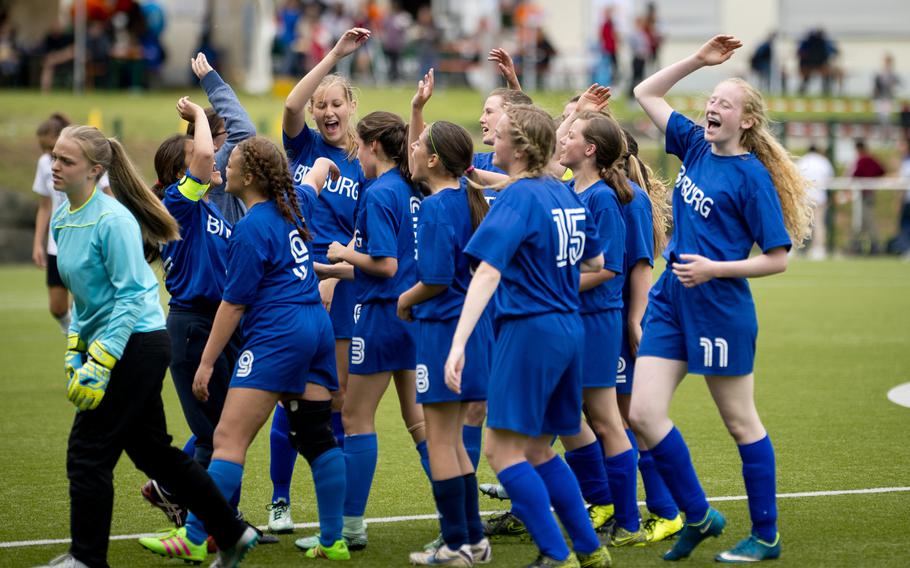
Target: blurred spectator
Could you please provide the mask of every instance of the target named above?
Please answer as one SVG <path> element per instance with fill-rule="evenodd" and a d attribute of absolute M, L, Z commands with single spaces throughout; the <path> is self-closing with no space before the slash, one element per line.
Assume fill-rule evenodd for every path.
<path fill-rule="evenodd" d="M 618 47 L 618 35 L 613 18 L 613 7 L 609 6 L 604 9 L 603 22 L 600 29 L 599 45 L 600 51 L 600 55 L 593 74 L 592 81 L 603 85 L 612 85 L 617 81 L 619 76 L 617 63 Z"/>
<path fill-rule="evenodd" d="M 73 58 L 73 35 L 71 31 L 64 28 L 63 24 L 58 20 L 51 26 L 42 43 L 41 52 L 43 57 L 40 84 L 42 92 L 48 92 L 53 86 L 54 77 L 59 67 L 71 62 Z"/>
<path fill-rule="evenodd" d="M 901 158 L 901 162 L 899 168 L 899 176 L 907 182 L 907 189 L 904 193 L 898 223 L 898 234 L 889 242 L 888 251 L 894 254 L 904 255 L 905 260 L 910 260 L 910 139 L 906 138 L 901 138 L 899 142 L 899 147 Z"/>
<path fill-rule="evenodd" d="M 87 27 L 86 48 L 86 81 L 88 87 L 111 87 L 110 80 L 110 63 L 111 39 L 106 22 L 95 20 L 89 22 Z"/>
<path fill-rule="evenodd" d="M 852 253 L 859 254 L 866 253 L 874 255 L 880 253 L 879 237 L 875 219 L 876 190 L 870 189 L 862 189 L 861 195 L 862 205 L 862 213 L 860 229 L 854 236 L 850 248 Z M 876 178 L 883 177 L 886 173 L 884 167 L 869 151 L 864 140 L 858 138 L 855 142 L 857 160 L 849 171 L 850 176 L 856 178 Z"/>
<path fill-rule="evenodd" d="M 892 116 L 894 112 L 894 103 L 897 89 L 901 82 L 900 78 L 894 73 L 894 57 L 890 54 L 884 55 L 882 70 L 875 75 L 873 83 L 873 98 L 876 110 L 882 130 L 882 136 L 884 140 L 891 140 Z"/>
<path fill-rule="evenodd" d="M 393 0 L 390 5 L 389 13 L 382 20 L 380 40 L 383 53 L 388 61 L 388 79 L 394 83 L 400 81 L 402 77 L 400 66 L 401 58 L 407 44 L 407 34 L 412 23 L 412 19 L 409 13 L 403 9 L 399 1 Z"/>
<path fill-rule="evenodd" d="M 297 69 L 298 75 L 307 74 L 318 62 L 322 60 L 332 46 L 331 41 L 331 35 L 321 20 L 321 8 L 319 4 L 313 3 L 305 6 L 302 16 L 297 21 L 297 36 L 292 48 L 296 55 L 296 60 L 302 65 Z"/>
<path fill-rule="evenodd" d="M 657 12 L 657 7 L 655 1 L 650 1 L 647 5 L 644 20 L 643 29 L 648 41 L 648 50 L 649 52 L 647 60 L 649 63 L 656 64 L 658 60 L 660 48 L 663 42 L 663 36 L 658 19 Z"/>
<path fill-rule="evenodd" d="M 339 40 L 346 30 L 354 27 L 352 19 L 345 9 L 345 5 L 340 2 L 336 2 L 329 7 L 323 17 L 325 25 L 331 37 L 331 44 L 334 45 Z"/>
<path fill-rule="evenodd" d="M 537 89 L 543 89 L 545 85 L 545 79 L 549 72 L 550 65 L 553 58 L 557 55 L 557 51 L 547 37 L 542 27 L 536 28 L 536 38 L 535 45 L 536 51 L 534 60 L 535 65 L 537 85 L 533 87 Z"/>
<path fill-rule="evenodd" d="M 809 80 L 814 76 L 819 76 L 822 82 L 822 93 L 827 96 L 831 94 L 831 85 L 832 79 L 837 79 L 839 74 L 834 64 L 834 57 L 838 54 L 838 50 L 833 41 L 829 39 L 823 29 L 813 29 L 800 41 L 797 51 L 801 81 L 799 91 L 801 95 L 805 94 L 807 89 Z"/>
<path fill-rule="evenodd" d="M 418 72 L 420 77 L 427 73 L 431 67 L 437 66 L 439 48 L 442 37 L 442 32 L 436 25 L 434 21 L 432 11 L 430 5 L 423 5 L 418 9 L 416 21 L 416 25 L 413 30 L 414 36 L 413 46 L 419 57 L 419 67 Z"/>
<path fill-rule="evenodd" d="M 141 12 L 145 23 L 144 30 L 139 37 L 148 76 L 149 86 L 157 84 L 160 71 L 167 57 L 166 52 L 161 42 L 161 36 L 166 26 L 166 20 L 165 13 L 157 0 L 145 0 L 141 6 Z"/>
<path fill-rule="evenodd" d="M 633 91 L 634 87 L 643 80 L 646 64 L 651 55 L 651 44 L 646 29 L 646 22 L 644 17 L 637 17 L 635 27 L 629 38 L 629 47 L 632 54 L 632 60 L 631 77 L 628 90 L 628 95 L 631 100 L 634 96 Z"/>
<path fill-rule="evenodd" d="M 759 88 L 764 91 L 769 91 L 771 87 L 771 79 L 773 55 L 773 44 L 776 38 L 776 32 L 772 32 L 756 49 L 750 60 L 750 67 L 757 77 Z"/>
<path fill-rule="evenodd" d="M 9 21 L 6 13 L 0 13 L 0 86 L 20 86 L 21 68 L 23 57 L 22 51 L 17 41 L 15 28 Z"/>
<path fill-rule="evenodd" d="M 809 251 L 809 257 L 813 260 L 825 259 L 826 253 L 827 190 L 835 174 L 833 166 L 826 156 L 813 144 L 809 148 L 806 154 L 798 160 L 797 165 L 803 176 L 812 184 L 808 192 L 815 205 L 815 218 L 811 240 L 811 247 Z"/>
<path fill-rule="evenodd" d="M 297 23 L 302 13 L 302 9 L 299 0 L 286 0 L 276 12 L 276 24 L 277 30 L 273 52 L 282 62 L 279 69 L 280 73 L 296 77 L 300 75 L 297 62 L 297 55 L 292 49 L 297 37 Z"/>

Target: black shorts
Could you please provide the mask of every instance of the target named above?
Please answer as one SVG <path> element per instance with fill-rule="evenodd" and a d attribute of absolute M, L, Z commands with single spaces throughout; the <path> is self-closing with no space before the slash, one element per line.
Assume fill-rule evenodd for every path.
<path fill-rule="evenodd" d="M 57 256 L 48 254 L 47 257 L 46 281 L 47 287 L 61 287 L 66 288 L 60 276 L 57 266 Z"/>

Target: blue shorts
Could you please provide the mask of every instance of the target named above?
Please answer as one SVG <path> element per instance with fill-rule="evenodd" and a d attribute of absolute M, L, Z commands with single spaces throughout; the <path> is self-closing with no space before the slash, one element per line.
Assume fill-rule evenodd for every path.
<path fill-rule="evenodd" d="M 330 319 L 322 304 L 312 304 L 284 306 L 274 309 L 285 311 L 273 320 L 281 323 L 279 328 L 271 327 L 267 333 L 257 333 L 256 326 L 251 326 L 236 362 L 229 388 L 250 388 L 274 392 L 303 393 L 307 383 L 315 383 L 333 391 L 338 389 L 335 359 L 335 350 Z"/>
<path fill-rule="evenodd" d="M 414 370 L 416 366 L 416 347 L 417 327 L 416 323 L 403 321 L 397 317 L 397 301 L 382 301 L 356 305 L 354 310 L 355 320 L 350 349 L 350 361 L 349 374 L 366 375 L 382 372 L 401 370 Z"/>
<path fill-rule="evenodd" d="M 507 430 L 530 436 L 546 434 L 559 435 L 571 435 L 579 433 L 582 405 L 583 325 L 577 313 L 551 313 L 501 320 L 495 347 L 489 385 L 487 426 L 491 428 Z"/>
<path fill-rule="evenodd" d="M 466 345 L 465 354 L 465 367 L 462 374 L 460 395 L 452 391 L 445 385 L 444 366 L 459 318 L 444 320 L 418 320 L 416 388 L 418 404 L 428 404 L 446 402 L 462 402 L 486 400 L 493 346 L 492 323 L 488 317 L 482 316 L 478 322 Z"/>
<path fill-rule="evenodd" d="M 724 297 L 726 290 L 716 290 L 729 284 L 722 281 L 711 281 L 693 288 L 685 288 L 671 270 L 666 270 L 650 292 L 648 306 L 644 317 L 643 334 L 638 356 L 652 356 L 688 362 L 688 373 L 715 376 L 737 376 L 749 374 L 753 371 L 758 328 L 754 304 L 750 297 L 722 304 L 717 302 L 717 297 Z"/>
<path fill-rule="evenodd" d="M 353 336 L 354 318 L 354 306 L 356 302 L 356 296 L 354 288 L 354 282 L 350 280 L 340 280 L 336 285 L 329 314 L 331 319 L 335 339 L 349 339 Z"/>
<path fill-rule="evenodd" d="M 620 351 L 622 319 L 621 310 L 617 308 L 597 312 L 581 314 L 584 330 L 583 376 L 582 382 L 583 388 L 608 388 L 616 386 L 616 377 L 617 363 Z"/>
<path fill-rule="evenodd" d="M 622 329 L 619 358 L 616 373 L 616 391 L 617 395 L 631 395 L 632 391 L 633 380 L 635 364 L 635 359 L 631 354 L 629 343 L 629 337 L 627 323 L 627 314 L 623 309 Z"/>

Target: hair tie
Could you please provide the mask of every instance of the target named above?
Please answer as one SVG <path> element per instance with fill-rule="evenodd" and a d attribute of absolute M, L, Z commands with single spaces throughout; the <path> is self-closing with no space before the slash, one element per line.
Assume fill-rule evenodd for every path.
<path fill-rule="evenodd" d="M 469 174 L 475 171 L 476 167 L 472 164 L 465 170 L 465 174 Z"/>

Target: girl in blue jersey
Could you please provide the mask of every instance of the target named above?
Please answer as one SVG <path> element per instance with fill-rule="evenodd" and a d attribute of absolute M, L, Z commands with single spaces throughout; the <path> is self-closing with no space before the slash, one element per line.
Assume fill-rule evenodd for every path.
<path fill-rule="evenodd" d="M 363 517 L 377 461 L 377 444 L 375 416 L 378 405 L 393 376 L 404 422 L 418 449 L 424 469 L 428 470 L 423 413 L 415 401 L 416 325 L 400 320 L 396 314 L 397 299 L 402 293 L 416 283 L 416 254 L 415 231 L 421 199 L 409 180 L 406 124 L 395 114 L 379 111 L 366 115 L 357 125 L 358 157 L 367 177 L 373 180 L 359 203 L 353 240 L 347 246 L 333 241 L 328 250 L 329 261 L 353 266 L 357 305 L 350 355 L 350 373 L 343 411 L 345 434 L 344 449 L 348 475 L 345 502 L 345 536 L 353 549 L 366 546 L 366 532 Z"/>
<path fill-rule="evenodd" d="M 346 243 L 352 238 L 354 229 L 354 211 L 365 181 L 356 153 L 353 125 L 353 118 L 357 105 L 352 86 L 344 77 L 329 73 L 336 64 L 362 46 L 370 38 L 370 30 L 354 28 L 346 31 L 326 57 L 298 82 L 286 99 L 282 123 L 282 137 L 294 183 L 300 183 L 318 158 L 323 157 L 331 159 L 341 171 L 341 176 L 333 180 L 327 180 L 317 202 L 309 228 L 313 232 L 312 250 L 315 262 L 327 264 L 326 253 L 329 244 L 334 241 Z M 340 388 L 333 393 L 333 427 L 338 445 L 343 446 L 344 432 L 340 414 L 343 403 L 348 373 L 348 356 L 354 316 L 354 283 L 336 278 L 326 278 L 319 283 L 320 294 L 332 320 L 335 340 L 336 365 Z M 290 514 L 290 486 L 296 454 L 287 439 L 288 427 L 286 414 L 280 405 L 275 411 L 270 438 L 273 492 L 269 523 L 270 530 L 281 533 L 294 531 Z M 306 123 L 307 110 L 312 114 L 316 128 L 312 130 Z"/>
<path fill-rule="evenodd" d="M 588 566 L 609 566 L 609 553 L 600 544 L 588 518 L 576 479 L 550 445 L 552 436 L 578 434 L 582 400 L 582 362 L 583 326 L 579 315 L 579 271 L 598 272 L 603 268 L 602 246 L 593 219 L 573 191 L 545 172 L 556 143 L 553 120 L 543 111 L 533 106 L 511 105 L 495 128 L 494 147 L 496 164 L 509 173 L 512 183 L 502 190 L 492 208 L 469 242 L 464 252 L 480 262 L 469 288 L 445 366 L 447 386 L 456 391 L 460 390 L 467 342 L 502 279 L 503 287 L 495 299 L 500 322 L 490 377 L 485 455 L 512 500 L 514 513 L 522 520 L 541 551 L 533 566 L 576 566 L 581 559 Z M 580 558 L 569 550 L 549 509 L 551 503 L 567 531 Z"/>
<path fill-rule="evenodd" d="M 159 300 L 157 280 L 144 257 L 143 248 L 151 249 L 178 237 L 177 224 L 141 179 L 120 143 L 92 127 L 70 126 L 62 130 L 51 155 L 54 188 L 67 194 L 68 202 L 57 210 L 52 221 L 53 233 L 59 249 L 59 269 L 62 280 L 75 299 L 65 362 L 68 397 L 78 408 L 69 439 L 66 468 L 70 484 L 72 544 L 68 553 L 50 563 L 56 566 L 106 566 L 114 494 L 113 469 L 124 450 L 141 471 L 164 482 L 201 517 L 221 548 L 221 566 L 235 566 L 258 538 L 254 530 L 244 528 L 201 466 L 170 443 L 160 391 L 170 357 L 170 345 Z M 116 200 L 96 189 L 96 182 L 107 169 Z"/>
<path fill-rule="evenodd" d="M 614 507 L 603 506 L 612 503 L 615 507 L 614 522 L 608 536 L 611 546 L 639 546 L 645 543 L 645 533 L 641 531 L 637 500 L 636 457 L 623 426 L 616 399 L 616 375 L 622 332 L 622 296 L 626 232 L 622 209 L 631 201 L 632 191 L 624 172 L 624 158 L 627 148 L 622 129 L 614 119 L 599 113 L 584 112 L 577 114 L 562 141 L 560 164 L 572 170 L 575 178 L 570 183 L 594 219 L 603 244 L 604 269 L 597 273 L 581 275 L 580 314 L 584 326 L 583 389 L 587 421 L 581 420 L 580 433 L 562 437 L 568 463 L 575 473 L 587 501 L 593 505 L 589 513 L 595 526 L 602 525 L 614 514 Z"/>
<path fill-rule="evenodd" d="M 417 402 L 423 406 L 433 491 L 440 517 L 443 542 L 434 548 L 410 554 L 410 563 L 421 565 L 471 565 L 476 562 L 488 562 L 492 556 L 489 543 L 484 537 L 479 511 L 476 469 L 462 441 L 468 401 L 486 400 L 493 337 L 492 326 L 488 317 L 482 318 L 466 346 L 469 364 L 459 393 L 450 390 L 445 386 L 444 363 L 471 276 L 471 264 L 462 251 L 489 208 L 481 188 L 467 183 L 464 174 L 471 165 L 473 142 L 466 130 L 450 122 L 440 121 L 424 127 L 422 105 L 432 92 L 432 85 L 422 81 L 413 100 L 409 136 L 411 152 L 409 162 L 412 179 L 427 188 L 431 195 L 422 201 L 417 230 L 417 283 L 399 297 L 398 316 L 407 321 L 418 320 L 417 363 Z"/>
<path fill-rule="evenodd" d="M 158 180 L 154 189 L 180 226 L 180 238 L 169 242 L 160 251 L 165 274 L 165 286 L 170 296 L 167 323 L 172 355 L 170 371 L 186 420 L 195 438 L 193 456 L 204 467 L 208 467 L 213 449 L 213 435 L 222 410 L 238 346 L 230 344 L 218 358 L 210 387 L 210 398 L 205 402 L 197 400 L 192 391 L 193 379 L 212 326 L 224 287 L 227 250 L 232 227 L 209 197 L 210 184 L 220 185 L 222 181 L 214 159 L 215 150 L 208 119 L 204 110 L 184 97 L 177 102 L 178 115 L 195 125 L 193 139 L 183 135 L 172 136 L 160 145 L 155 156 L 155 167 Z M 142 487 L 143 496 L 162 510 L 178 528 L 185 521 L 186 509 L 176 502 L 167 487 L 155 480 L 151 480 Z"/>
<path fill-rule="evenodd" d="M 215 436 L 215 446 L 209 471 L 224 496 L 231 496 L 240 488 L 247 448 L 279 400 L 284 403 L 290 424 L 291 442 L 311 465 L 315 485 L 322 537 L 307 556 L 346 559 L 350 557 L 341 534 L 341 509 L 344 491 L 344 459 L 332 436 L 330 412 L 331 391 L 337 389 L 331 323 L 319 299 L 318 284 L 307 243 L 309 236 L 305 220 L 311 217 L 318 193 L 330 171 L 337 176 L 337 168 L 327 159 L 318 160 L 299 189 L 293 186 L 284 156 L 275 145 L 263 137 L 251 137 L 234 149 L 227 167 L 227 190 L 243 199 L 249 212 L 235 226 L 229 242 L 226 281 L 222 300 L 192 385 L 198 399 L 207 401 L 215 364 L 242 319 L 243 342 Z M 185 526 L 162 536 L 139 540 L 141 544 L 159 554 L 191 560 L 205 557 L 206 532 L 192 512 Z"/>
<path fill-rule="evenodd" d="M 788 249 L 806 238 L 811 217 L 804 181 L 789 156 L 769 131 L 767 115 L 760 93 L 743 81 L 734 78 L 717 84 L 706 105 L 706 127 L 701 127 L 674 111 L 663 97 L 676 82 L 702 67 L 716 65 L 728 60 L 742 44 L 735 37 L 722 35 L 714 37 L 691 56 L 661 70 L 635 87 L 636 98 L 657 127 L 666 134 L 666 150 L 683 160 L 673 195 L 674 229 L 665 254 L 669 266 L 651 292 L 638 354 L 630 413 L 631 424 L 644 439 L 676 502 L 686 514 L 686 523 L 675 546 L 663 557 L 669 561 L 687 557 L 702 540 L 723 532 L 725 518 L 709 505 L 694 470 L 687 446 L 667 414 L 673 393 L 686 373 L 703 374 L 723 420 L 740 449 L 753 533 L 730 550 L 716 555 L 721 562 L 744 562 L 778 558 L 781 540 L 777 529 L 774 451 L 755 407 L 753 370 L 757 325 L 754 305 L 746 278 L 776 274 L 786 270 Z M 749 258 L 754 243 L 763 253 Z"/>

